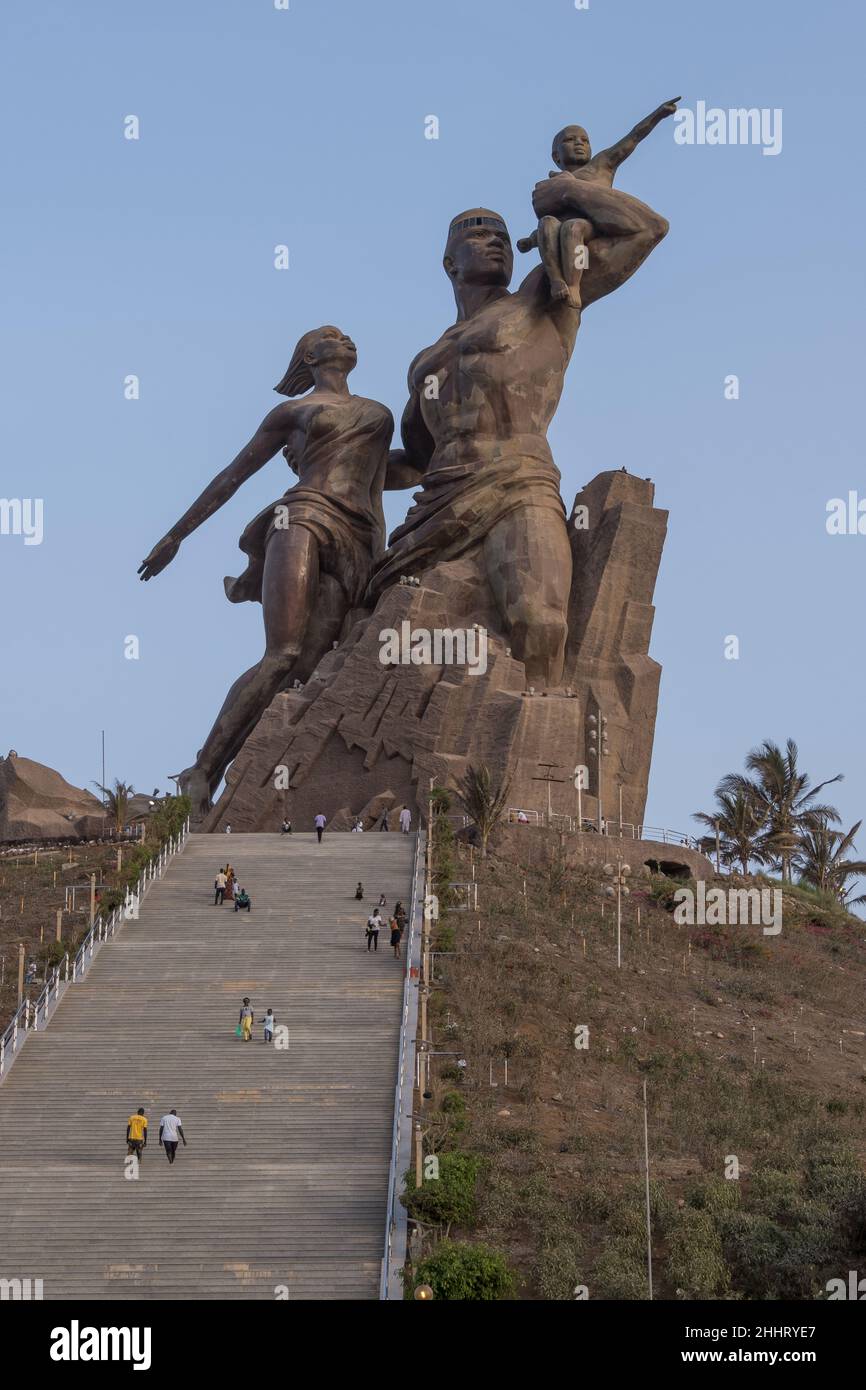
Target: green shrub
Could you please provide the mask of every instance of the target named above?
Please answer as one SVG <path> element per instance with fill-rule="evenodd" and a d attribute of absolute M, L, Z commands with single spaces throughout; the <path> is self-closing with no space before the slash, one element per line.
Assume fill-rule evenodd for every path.
<path fill-rule="evenodd" d="M 686 1199 L 689 1205 L 699 1210 L 704 1210 L 714 1217 L 737 1208 L 740 1204 L 741 1194 L 739 1181 L 711 1176 L 699 1181 L 689 1188 Z"/>
<path fill-rule="evenodd" d="M 451 1224 L 471 1225 L 475 1222 L 477 1210 L 476 1190 L 483 1162 L 477 1154 L 455 1152 L 438 1154 L 439 1178 L 422 1181 L 421 1187 L 416 1187 L 414 1168 L 405 1174 L 406 1190 L 400 1198 L 410 1215 L 426 1223 L 450 1228 Z"/>
<path fill-rule="evenodd" d="M 596 1297 L 635 1301 L 649 1298 L 645 1240 L 629 1236 L 619 1236 L 611 1241 L 595 1263 L 590 1288 L 591 1296 Z"/>
<path fill-rule="evenodd" d="M 502 1253 L 486 1245 L 442 1240 L 430 1255 L 417 1266 L 409 1286 L 411 1293 L 420 1284 L 428 1284 L 433 1290 L 435 1298 L 447 1301 L 493 1301 L 508 1298 L 514 1291 L 514 1277 Z"/>
<path fill-rule="evenodd" d="M 681 1211 L 669 1235 L 666 1271 L 671 1281 L 693 1299 L 717 1297 L 727 1291 L 730 1281 L 730 1273 L 723 1257 L 722 1243 L 713 1218 L 708 1211 L 687 1207 Z"/>
<path fill-rule="evenodd" d="M 543 1243 L 537 1258 L 535 1268 L 535 1280 L 538 1291 L 542 1298 L 549 1300 L 564 1301 L 573 1300 L 576 1285 L 587 1282 L 583 1277 L 581 1259 L 581 1244 L 578 1235 Z"/>
<path fill-rule="evenodd" d="M 441 1108 L 443 1112 L 456 1115 L 463 1115 L 466 1110 L 466 1102 L 464 1096 L 456 1091 L 447 1091 L 443 1097 L 441 1103 Z"/>

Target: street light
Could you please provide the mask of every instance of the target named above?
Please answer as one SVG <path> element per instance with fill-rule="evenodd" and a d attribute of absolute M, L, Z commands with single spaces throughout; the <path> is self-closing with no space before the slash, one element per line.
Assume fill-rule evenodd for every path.
<path fill-rule="evenodd" d="M 415 1301 L 430 1301 L 435 1297 L 431 1286 L 427 1284 L 421 1284 L 416 1287 L 413 1296 Z"/>
<path fill-rule="evenodd" d="M 618 857 L 616 867 L 610 863 L 606 863 L 603 867 L 603 873 L 614 881 L 605 886 L 605 895 L 612 898 L 616 895 L 617 907 L 617 968 L 621 968 L 621 905 L 623 896 L 628 896 L 630 892 L 626 880 L 631 871 L 630 866 Z"/>
<path fill-rule="evenodd" d="M 598 830 L 602 834 L 602 758 L 608 755 L 609 751 L 606 728 L 608 721 L 599 709 L 598 717 L 593 714 L 588 717 L 588 723 L 590 727 L 589 738 L 589 756 L 595 756 L 597 763 L 597 776 Z"/>

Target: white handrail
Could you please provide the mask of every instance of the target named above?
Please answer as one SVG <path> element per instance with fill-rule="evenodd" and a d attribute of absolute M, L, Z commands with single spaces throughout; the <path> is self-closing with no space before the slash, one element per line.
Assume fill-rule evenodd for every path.
<path fill-rule="evenodd" d="M 593 818 L 583 816 L 584 833 L 600 833 L 607 838 L 626 838 L 688 848 L 703 854 L 699 839 L 686 833 L 666 828 L 622 822 L 606 817 L 602 831 L 598 832 Z M 574 833 L 577 828 L 577 817 L 565 813 L 541 811 L 529 808 L 509 807 L 506 813 L 508 824 L 515 824 L 520 813 L 531 819 L 529 823 L 538 827 Z"/>
<path fill-rule="evenodd" d="M 61 968 L 59 964 L 47 972 L 44 987 L 34 1003 L 28 998 L 22 1002 L 0 1039 L 0 1084 L 31 1031 L 46 1027 L 68 985 L 83 978 L 97 948 L 116 934 L 129 915 L 136 915 L 149 883 L 148 873 L 155 861 L 151 860 L 142 871 L 133 889 L 127 887 L 123 906 L 115 908 L 107 920 L 100 913 L 72 959 L 70 979 L 70 955 L 65 953 L 63 965 L 63 989 L 61 993 Z M 183 847 L 189 832 L 189 817 L 179 835 L 169 842 L 173 847 L 171 857 Z M 158 859 L 162 861 L 165 852 L 161 850 Z"/>
<path fill-rule="evenodd" d="M 399 1204 L 397 1188 L 402 1150 L 411 1152 L 412 1099 L 414 1084 L 414 1065 L 408 1055 L 417 1035 L 418 989 L 422 988 L 420 955 L 423 932 L 420 919 L 426 904 L 424 885 L 419 896 L 422 872 L 420 856 L 425 842 L 424 832 L 418 829 L 413 864 L 412 887 L 400 1032 L 386 1212 L 386 1221 L 380 1285 L 380 1301 L 402 1298 L 402 1290 L 397 1287 L 398 1271 L 405 1261 L 406 1249 L 407 1219 L 405 1209 Z M 413 989 L 412 976 L 415 969 L 417 983 Z"/>

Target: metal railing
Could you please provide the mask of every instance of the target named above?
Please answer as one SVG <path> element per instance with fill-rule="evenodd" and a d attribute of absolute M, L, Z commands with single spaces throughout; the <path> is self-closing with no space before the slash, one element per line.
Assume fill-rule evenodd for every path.
<path fill-rule="evenodd" d="M 400 1032 L 388 1185 L 385 1234 L 380 1285 L 380 1301 L 403 1299 L 400 1271 L 405 1263 L 407 1249 L 408 1223 L 406 1210 L 399 1201 L 398 1187 L 402 1173 L 410 1166 L 412 1139 L 412 1107 L 415 1066 L 410 1054 L 416 1040 L 421 968 L 422 915 L 425 909 L 424 873 L 422 855 L 427 843 L 423 831 L 417 833 L 412 875 L 412 887 Z"/>
<path fill-rule="evenodd" d="M 64 961 L 48 973 L 43 989 L 34 1002 L 28 998 L 22 1001 L 0 1040 L 0 1083 L 4 1079 L 30 1033 L 39 1031 L 47 1026 L 68 985 L 83 979 L 100 947 L 117 934 L 124 921 L 137 918 L 141 903 L 152 882 L 162 876 L 170 860 L 183 847 L 189 832 L 189 818 L 181 831 L 162 846 L 159 853 L 143 870 L 134 887 L 126 889 L 124 900 L 108 917 L 98 916 L 74 955 L 65 954 Z"/>
<path fill-rule="evenodd" d="M 582 833 L 600 834 L 609 838 L 621 838 L 650 841 L 668 845 L 685 847 L 702 853 L 700 842 L 696 837 L 666 828 L 603 819 L 601 832 L 595 819 L 584 816 L 582 820 Z M 547 812 L 523 808 L 512 807 L 507 810 L 507 823 L 531 824 L 541 828 L 553 829 L 567 833 L 576 833 L 578 828 L 578 818 L 564 813 Z"/>

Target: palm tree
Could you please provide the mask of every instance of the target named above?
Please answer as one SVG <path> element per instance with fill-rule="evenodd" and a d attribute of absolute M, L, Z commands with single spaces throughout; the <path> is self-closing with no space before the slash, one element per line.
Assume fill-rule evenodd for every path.
<path fill-rule="evenodd" d="M 107 788 L 96 782 L 94 783 L 104 796 L 106 809 L 113 820 L 116 832 L 119 836 L 123 833 L 126 822 L 130 797 L 134 794 L 132 785 L 123 783 L 116 778 L 113 788 Z"/>
<path fill-rule="evenodd" d="M 802 835 L 820 828 L 824 823 L 841 819 L 835 807 L 814 802 L 823 787 L 842 780 L 843 773 L 811 787 L 809 776 L 798 768 L 798 747 L 792 739 L 788 739 L 784 753 L 772 740 L 765 740 L 758 748 L 751 750 L 746 759 L 746 767 L 753 777 L 737 773 L 729 774 L 719 783 L 719 791 L 725 794 L 741 795 L 753 801 L 764 825 L 758 848 L 765 861 L 780 864 L 783 882 L 791 882 L 791 864 Z"/>
<path fill-rule="evenodd" d="M 510 788 L 510 779 L 505 778 L 494 787 L 489 769 L 485 766 L 478 768 L 469 765 L 456 793 L 467 814 L 478 830 L 481 842 L 482 857 L 486 857 L 489 837 L 505 811 Z"/>
<path fill-rule="evenodd" d="M 695 814 L 693 818 L 714 832 L 701 840 L 701 848 L 709 855 L 715 850 L 716 843 L 715 830 L 718 824 L 720 858 L 726 865 L 739 864 L 744 875 L 748 874 L 750 861 L 762 862 L 763 854 L 760 845 L 764 821 L 755 801 L 742 790 L 732 791 L 723 790 L 721 783 L 715 793 L 717 804 L 716 812 Z"/>
<path fill-rule="evenodd" d="M 853 841 L 862 823 L 861 819 L 847 833 L 831 828 L 826 821 L 818 827 L 804 832 L 800 839 L 800 847 L 793 864 L 798 871 L 800 883 L 834 894 L 843 906 L 866 903 L 866 894 L 851 898 L 855 885 L 848 886 L 848 880 L 866 875 L 866 862 L 844 858 L 853 845 Z"/>

